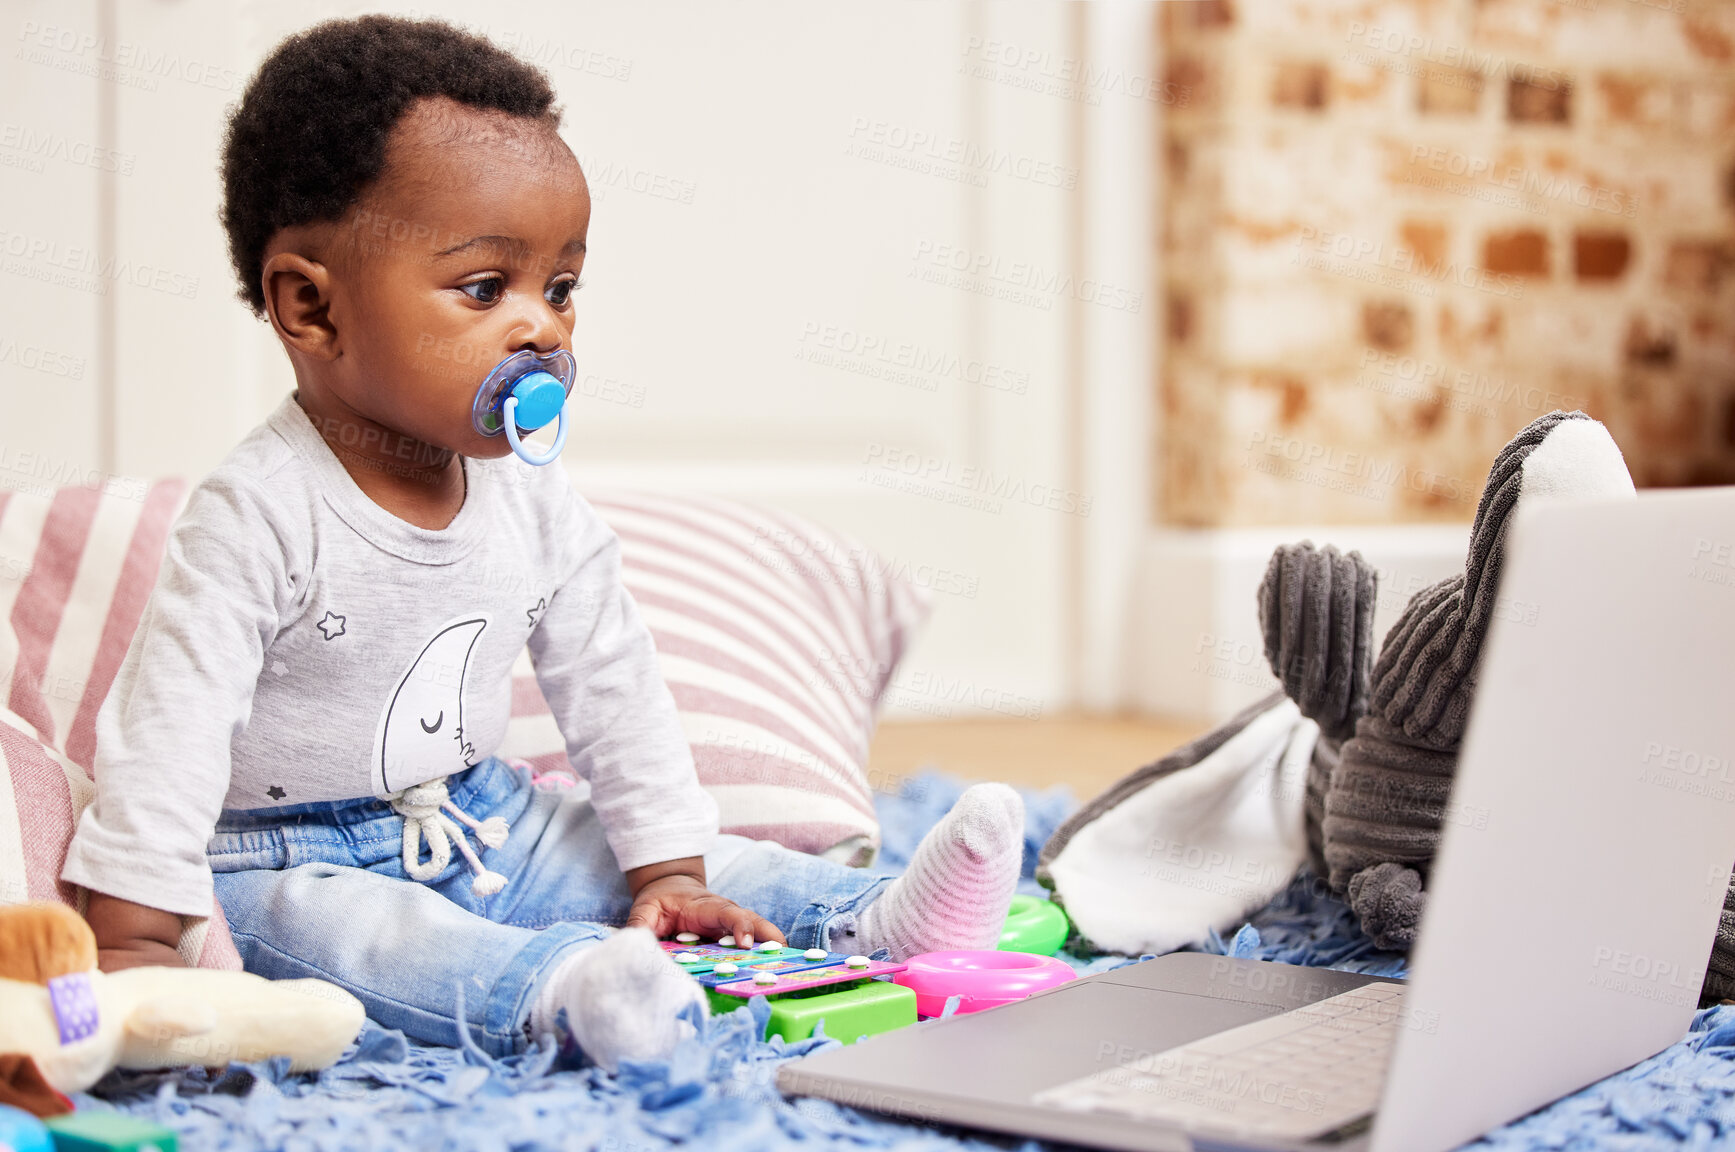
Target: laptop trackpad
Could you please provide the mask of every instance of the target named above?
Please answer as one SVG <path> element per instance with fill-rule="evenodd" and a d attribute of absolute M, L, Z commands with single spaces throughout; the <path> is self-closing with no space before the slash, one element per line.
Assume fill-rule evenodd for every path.
<path fill-rule="evenodd" d="M 1039 997 L 979 1013 L 932 1022 L 869 1039 L 848 1048 L 823 1053 L 802 1062 L 813 1073 L 846 1081 L 867 1081 L 882 1087 L 1028 1105 L 1032 1095 L 1040 1090 L 1277 1013 L 1279 1007 L 1088 980 Z"/>

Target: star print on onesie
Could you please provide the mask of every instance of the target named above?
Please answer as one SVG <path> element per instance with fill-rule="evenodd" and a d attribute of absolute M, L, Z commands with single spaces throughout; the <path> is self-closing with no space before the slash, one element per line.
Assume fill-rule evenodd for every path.
<path fill-rule="evenodd" d="M 328 641 L 345 634 L 346 627 L 346 617 L 332 612 L 328 610 L 325 615 L 316 625 L 323 635 L 324 639 Z"/>

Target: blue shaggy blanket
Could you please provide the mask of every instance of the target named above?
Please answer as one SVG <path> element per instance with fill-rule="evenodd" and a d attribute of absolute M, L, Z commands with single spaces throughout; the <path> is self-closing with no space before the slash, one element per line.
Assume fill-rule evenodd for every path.
<path fill-rule="evenodd" d="M 667 1062 L 629 1066 L 615 1077 L 538 1050 L 498 1061 L 476 1050 L 424 1046 L 371 1024 L 338 1064 L 316 1075 L 288 1075 L 281 1059 L 208 1072 L 202 1069 L 146 1074 L 111 1073 L 79 1106 L 116 1107 L 174 1128 L 184 1149 L 374 1150 L 403 1147 L 420 1150 L 670 1152 L 679 1146 L 820 1152 L 862 1148 L 1003 1150 L 1008 1141 L 883 1118 L 818 1100 L 785 1100 L 774 1087 L 779 1062 L 833 1042 L 819 1038 L 795 1044 L 760 1040 L 761 1018 L 739 1011 L 710 1021 Z M 1700 1011 L 1683 1040 L 1654 1058 L 1491 1134 L 1473 1147 L 1496 1149 L 1702 1149 L 1735 1139 L 1735 1006 Z M 1221 953 L 1401 976 L 1404 957 L 1375 950 L 1344 905 L 1319 893 L 1317 884 L 1303 876 L 1228 941 L 1212 938 L 1202 948 Z M 887 870 L 901 869 L 919 838 L 955 800 L 962 783 L 929 773 L 906 782 L 900 795 L 880 797 Z M 1057 790 L 1027 794 L 1027 876 L 1038 849 L 1072 806 L 1069 795 Z M 1125 957 L 1068 958 L 1084 972 L 1129 963 Z M 1029 1140 L 1021 1152 L 1045 1152 L 1045 1146 Z"/>

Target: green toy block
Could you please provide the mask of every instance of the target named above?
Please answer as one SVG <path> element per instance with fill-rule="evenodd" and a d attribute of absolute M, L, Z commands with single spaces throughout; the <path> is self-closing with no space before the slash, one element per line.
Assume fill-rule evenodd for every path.
<path fill-rule="evenodd" d="M 177 1152 L 177 1138 L 173 1131 L 119 1112 L 88 1110 L 80 1110 L 69 1114 L 50 1118 L 45 1121 L 57 1152 Z"/>
<path fill-rule="evenodd" d="M 1001 950 L 1024 952 L 1040 955 L 1053 955 L 1060 950 L 1069 932 L 1069 921 L 1063 909 L 1047 900 L 1021 894 L 1014 896 L 997 948 Z"/>
<path fill-rule="evenodd" d="M 766 1036 L 778 1035 L 791 1042 L 809 1038 L 823 1020 L 825 1035 L 849 1045 L 866 1036 L 890 1031 L 917 1022 L 916 997 L 912 989 L 884 980 L 868 980 L 839 989 L 832 986 L 768 997 L 771 1014 L 766 1027 Z M 708 995 L 714 1012 L 723 1014 L 746 1005 L 748 1000 L 711 991 Z"/>

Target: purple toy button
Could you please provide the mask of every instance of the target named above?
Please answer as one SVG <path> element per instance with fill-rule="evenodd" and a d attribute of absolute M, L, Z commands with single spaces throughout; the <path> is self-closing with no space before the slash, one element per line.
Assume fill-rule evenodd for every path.
<path fill-rule="evenodd" d="M 47 984 L 51 1002 L 59 1027 L 60 1043 L 65 1046 L 87 1038 L 97 1033 L 99 1023 L 99 1011 L 94 989 L 89 973 L 71 973 L 50 979 Z"/>

